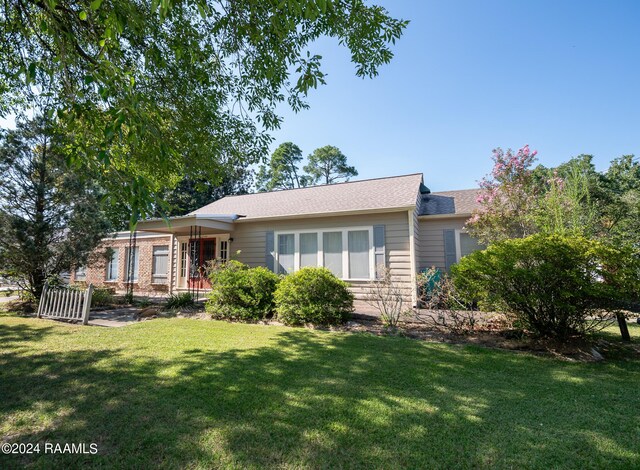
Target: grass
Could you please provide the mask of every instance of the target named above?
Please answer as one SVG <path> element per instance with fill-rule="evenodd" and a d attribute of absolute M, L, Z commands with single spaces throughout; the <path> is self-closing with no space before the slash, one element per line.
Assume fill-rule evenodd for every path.
<path fill-rule="evenodd" d="M 26 467 L 39 468 L 255 468 L 274 467 L 297 468 L 371 467 L 386 468 L 631 468 L 640 466 L 640 429 L 639 398 L 640 364 L 636 361 L 578 363 L 477 347 L 429 343 L 401 338 L 180 319 L 156 320 L 116 329 L 62 325 L 49 321 L 4 316 L 0 316 L 0 440 L 13 442 L 98 443 L 98 455 L 0 455 L 0 468 Z"/>

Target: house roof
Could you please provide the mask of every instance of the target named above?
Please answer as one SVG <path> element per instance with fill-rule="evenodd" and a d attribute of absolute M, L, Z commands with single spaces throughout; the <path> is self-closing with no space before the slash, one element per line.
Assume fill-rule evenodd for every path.
<path fill-rule="evenodd" d="M 372 211 L 414 207 L 422 183 L 422 173 L 407 175 L 356 181 L 303 188 L 224 197 L 189 214 L 239 214 L 246 220 L 277 217 L 316 215 L 324 215 L 343 212 Z"/>
<path fill-rule="evenodd" d="M 452 191 L 436 192 L 428 194 L 424 194 L 422 198 L 419 215 L 423 216 L 434 215 L 469 215 L 480 206 L 476 199 L 480 190 L 477 188 L 473 189 L 459 190 Z"/>

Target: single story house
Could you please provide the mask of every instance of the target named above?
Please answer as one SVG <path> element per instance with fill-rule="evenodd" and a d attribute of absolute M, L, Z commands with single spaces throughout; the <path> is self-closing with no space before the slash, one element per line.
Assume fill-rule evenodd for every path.
<path fill-rule="evenodd" d="M 209 261 L 235 259 L 250 266 L 265 266 L 277 273 L 287 274 L 306 266 L 323 266 L 348 283 L 357 298 L 364 298 L 380 264 L 390 268 L 393 276 L 404 285 L 408 300 L 416 301 L 415 274 L 432 266 L 445 271 L 463 256 L 479 248 L 478 244 L 463 231 L 464 224 L 476 207 L 477 189 L 431 193 L 419 173 L 400 176 L 372 179 L 295 189 L 225 197 L 184 216 L 139 222 L 133 262 L 129 262 L 131 247 L 129 232 L 121 232 L 104 241 L 89 267 L 73 272 L 71 281 L 86 281 L 101 286 L 111 286 L 120 292 L 125 289 L 127 280 L 133 282 L 136 293 L 206 290 L 209 286 L 204 270 Z"/>

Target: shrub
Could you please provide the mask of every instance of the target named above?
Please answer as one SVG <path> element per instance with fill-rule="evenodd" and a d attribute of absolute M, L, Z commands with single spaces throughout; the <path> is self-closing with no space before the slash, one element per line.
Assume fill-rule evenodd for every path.
<path fill-rule="evenodd" d="M 151 299 L 144 297 L 136 299 L 131 303 L 133 304 L 137 307 L 143 308 L 143 309 L 148 307 L 152 305 Z"/>
<path fill-rule="evenodd" d="M 168 309 L 189 309 L 195 307 L 195 300 L 192 294 L 188 292 L 183 292 L 170 295 L 167 299 L 165 306 Z"/>
<path fill-rule="evenodd" d="M 392 276 L 391 268 L 382 266 L 378 266 L 378 271 L 382 273 L 380 277 L 372 282 L 367 291 L 366 298 L 366 302 L 377 310 L 384 325 L 394 327 L 397 325 L 402 315 L 406 313 L 403 307 L 404 303 L 404 299 L 407 294 L 406 290 L 400 282 Z"/>
<path fill-rule="evenodd" d="M 92 294 L 91 303 L 91 307 L 98 307 L 109 306 L 114 303 L 114 297 L 112 291 L 108 288 L 94 288 Z"/>
<path fill-rule="evenodd" d="M 209 294 L 205 309 L 215 318 L 223 318 L 247 321 L 263 319 L 274 311 L 274 292 L 279 281 L 279 277 L 264 267 L 251 268 L 235 260 L 231 260 L 223 265 L 214 267 L 211 271 L 210 276 L 212 290 Z"/>
<path fill-rule="evenodd" d="M 349 291 L 346 283 L 336 277 L 326 268 L 305 267 L 294 273 L 285 277 L 280 283 L 275 293 L 276 311 L 279 320 L 286 324 L 293 325 L 299 325 L 307 323 L 316 324 L 334 324 L 344 322 L 353 309 L 353 294 Z"/>
<path fill-rule="evenodd" d="M 415 319 L 419 322 L 425 323 L 429 327 L 455 334 L 462 335 L 473 333 L 477 326 L 477 313 L 466 303 L 462 299 L 450 277 L 441 273 L 437 268 L 433 267 L 421 273 L 417 277 L 419 297 L 419 306 L 423 309 L 416 312 Z"/>
<path fill-rule="evenodd" d="M 572 335 L 585 333 L 606 325 L 616 314 L 620 305 L 637 289 L 638 283 L 634 258 L 624 251 L 582 237 L 538 234 L 522 239 L 513 239 L 497 243 L 463 258 L 452 270 L 455 287 L 469 300 L 486 301 L 498 311 L 515 315 L 524 327 L 540 335 L 564 339 Z"/>

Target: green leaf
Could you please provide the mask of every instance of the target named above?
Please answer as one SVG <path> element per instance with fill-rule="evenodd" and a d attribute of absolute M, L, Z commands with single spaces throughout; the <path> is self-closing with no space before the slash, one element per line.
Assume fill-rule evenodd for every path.
<path fill-rule="evenodd" d="M 102 0 L 94 0 L 90 5 L 91 9 L 94 11 L 98 10 L 102 3 Z"/>
<path fill-rule="evenodd" d="M 197 6 L 198 9 L 201 17 L 205 20 L 207 16 L 207 12 L 205 8 L 202 3 L 198 3 Z"/>
<path fill-rule="evenodd" d="M 26 72 L 26 78 L 25 80 L 27 85 L 31 83 L 35 82 L 36 74 L 36 64 L 37 63 L 34 62 L 30 63 Z"/>
<path fill-rule="evenodd" d="M 87 19 L 87 13 L 85 11 L 81 11 L 79 14 L 79 18 L 83 21 L 86 21 Z"/>
<path fill-rule="evenodd" d="M 110 162 L 110 158 L 108 152 L 101 150 L 98 154 L 98 159 L 104 164 L 102 165 L 108 166 Z"/>

